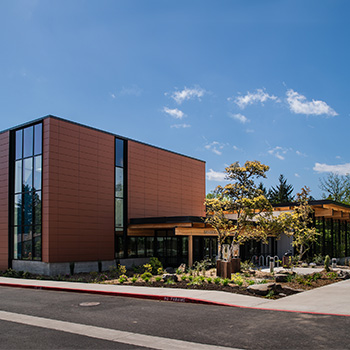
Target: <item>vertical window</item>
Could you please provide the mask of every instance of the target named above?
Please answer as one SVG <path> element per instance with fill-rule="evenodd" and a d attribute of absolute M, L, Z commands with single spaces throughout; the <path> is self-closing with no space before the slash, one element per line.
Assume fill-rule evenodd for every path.
<path fill-rule="evenodd" d="M 125 198 L 124 189 L 125 180 L 124 171 L 125 171 L 124 167 L 125 163 L 124 158 L 124 141 L 121 139 L 115 138 L 115 235 L 116 233 L 115 242 L 116 242 L 115 253 L 116 258 L 121 258 L 124 256 L 123 251 L 124 247 L 121 246 L 125 241 L 122 236 L 124 235 L 124 219 L 125 207 L 124 202 Z M 132 244 L 132 249 L 128 251 L 131 256 L 135 256 L 135 246 L 136 245 Z M 131 241 L 129 241 L 129 248 L 130 248 Z M 132 243 L 136 243 L 132 241 Z"/>
<path fill-rule="evenodd" d="M 14 168 L 13 191 L 13 221 L 12 225 L 13 239 L 13 259 L 41 260 L 41 239 L 42 235 L 41 230 L 41 200 L 42 178 L 42 123 L 15 131 L 15 138 L 14 142 L 15 148 L 13 164 Z"/>

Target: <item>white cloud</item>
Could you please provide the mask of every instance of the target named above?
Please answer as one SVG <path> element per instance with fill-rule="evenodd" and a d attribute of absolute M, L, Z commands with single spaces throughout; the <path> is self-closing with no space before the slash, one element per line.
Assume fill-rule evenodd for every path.
<path fill-rule="evenodd" d="M 233 148 L 235 151 L 242 151 L 244 150 L 234 145 Z"/>
<path fill-rule="evenodd" d="M 296 153 L 298 156 L 307 157 L 307 155 L 306 154 L 301 152 L 297 150 Z"/>
<path fill-rule="evenodd" d="M 291 89 L 286 92 L 287 97 L 287 101 L 289 105 L 290 110 L 294 113 L 298 114 L 313 115 L 321 115 L 334 116 L 338 115 L 334 110 L 323 101 L 317 100 L 307 101 L 306 97 L 298 93 Z"/>
<path fill-rule="evenodd" d="M 224 147 L 225 145 L 216 141 L 213 141 L 212 143 L 205 145 L 205 147 L 208 151 L 209 150 L 218 155 L 221 155 L 222 153 L 222 151 L 221 151 Z"/>
<path fill-rule="evenodd" d="M 246 129 L 246 133 L 254 133 L 255 131 L 256 130 L 250 129 Z"/>
<path fill-rule="evenodd" d="M 185 117 L 185 115 L 181 110 L 174 108 L 176 109 L 171 109 L 167 107 L 165 107 L 164 106 L 163 111 L 171 116 L 176 119 L 181 119 Z"/>
<path fill-rule="evenodd" d="M 239 113 L 237 114 L 233 114 L 231 113 L 229 114 L 230 118 L 231 118 L 240 122 L 241 123 L 245 124 L 246 123 L 251 121 L 245 116 Z"/>
<path fill-rule="evenodd" d="M 296 176 L 294 177 L 300 178 L 300 175 L 297 173 L 293 174 Z"/>
<path fill-rule="evenodd" d="M 171 94 L 171 98 L 173 98 L 176 103 L 180 104 L 186 100 L 188 100 L 197 98 L 199 99 L 204 95 L 206 91 L 199 87 L 197 86 L 193 88 L 189 88 L 185 87 L 184 89 L 180 91 L 176 91 Z"/>
<path fill-rule="evenodd" d="M 256 103 L 263 103 L 269 100 L 276 101 L 274 102 L 279 102 L 280 100 L 275 96 L 274 95 L 270 95 L 267 93 L 262 89 L 257 89 L 256 92 L 252 93 L 248 92 L 247 94 L 243 96 L 239 96 L 234 99 L 234 103 L 235 103 L 242 109 L 243 109 L 249 105 Z M 231 100 L 234 98 L 230 98 L 227 100 Z"/>
<path fill-rule="evenodd" d="M 285 156 L 284 156 L 288 151 L 288 149 L 278 146 L 268 151 L 268 153 L 272 155 L 281 160 L 284 160 L 285 158 Z"/>
<path fill-rule="evenodd" d="M 315 163 L 315 165 L 313 168 L 313 170 L 319 173 L 329 172 L 338 174 L 339 175 L 343 175 L 350 174 L 350 163 L 341 164 L 335 165 L 329 165 L 322 163 Z"/>
<path fill-rule="evenodd" d="M 170 128 L 188 128 L 192 126 L 188 124 L 175 124 L 170 126 L 172 127 Z"/>
<path fill-rule="evenodd" d="M 217 172 L 212 169 L 208 169 L 210 170 L 206 173 L 206 176 L 207 180 L 212 181 L 225 181 L 225 173 L 221 172 Z"/>
<path fill-rule="evenodd" d="M 110 93 L 110 97 L 111 95 L 112 99 L 115 99 L 116 97 L 116 95 L 112 93 Z"/>
<path fill-rule="evenodd" d="M 132 85 L 128 87 L 122 87 L 122 88 L 119 94 L 121 95 L 119 96 L 140 96 L 143 90 L 136 85 Z"/>

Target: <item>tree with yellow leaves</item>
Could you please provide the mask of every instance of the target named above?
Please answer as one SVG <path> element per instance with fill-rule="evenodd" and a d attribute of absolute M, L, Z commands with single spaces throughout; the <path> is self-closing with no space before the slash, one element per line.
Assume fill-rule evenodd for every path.
<path fill-rule="evenodd" d="M 207 214 L 205 222 L 212 226 L 216 231 L 218 235 L 218 258 L 221 258 L 221 253 L 222 245 L 228 236 L 232 236 L 232 244 L 241 244 L 246 241 L 251 239 L 260 240 L 266 242 L 268 234 L 278 232 L 280 227 L 279 223 L 273 219 L 271 204 L 264 195 L 262 190 L 256 185 L 255 180 L 259 178 L 266 178 L 266 173 L 270 168 L 258 161 L 247 161 L 242 167 L 237 161 L 226 168 L 225 169 L 226 174 L 225 178 L 231 182 L 223 187 L 219 186 L 214 190 L 215 198 L 209 198 L 205 200 Z"/>

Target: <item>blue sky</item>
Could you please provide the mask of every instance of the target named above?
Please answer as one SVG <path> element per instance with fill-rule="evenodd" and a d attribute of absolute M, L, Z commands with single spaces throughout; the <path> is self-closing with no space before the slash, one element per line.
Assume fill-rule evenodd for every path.
<path fill-rule="evenodd" d="M 222 170 L 234 161 L 259 160 L 270 167 L 265 185 L 269 187 L 277 184 L 279 174 L 283 174 L 297 191 L 304 185 L 310 186 L 314 198 L 320 198 L 319 179 L 331 171 L 343 174 L 350 172 L 349 140 L 350 51 L 350 2 L 345 0 L 221 1 L 162 0 L 158 1 L 78 0 L 1 0 L 0 5 L 0 130 L 50 114 L 99 128 L 206 161 L 207 193 L 223 182 Z"/>

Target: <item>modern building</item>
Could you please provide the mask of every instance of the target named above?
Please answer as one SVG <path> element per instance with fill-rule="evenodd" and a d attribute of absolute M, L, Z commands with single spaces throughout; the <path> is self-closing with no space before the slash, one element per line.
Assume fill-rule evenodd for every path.
<path fill-rule="evenodd" d="M 205 189 L 205 162 L 123 137 L 51 116 L 47 116 L 0 133 L 0 271 L 9 268 L 47 274 L 68 273 L 73 264 L 75 272 L 103 269 L 115 264 L 116 260 L 129 265 L 141 263 L 151 256 L 158 256 L 165 264 L 176 265 L 191 258 L 191 240 L 188 236 L 178 235 L 175 228 L 181 227 L 188 228 L 203 224 Z"/>
<path fill-rule="evenodd" d="M 189 264 L 207 258 L 215 258 L 217 254 L 217 236 L 214 229 L 204 224 L 205 172 L 205 162 L 120 136 L 52 116 L 49 116 L 0 132 L 0 271 L 10 268 L 51 275 L 69 273 L 73 267 L 76 273 L 108 268 L 118 263 L 129 266 L 143 264 L 152 256 L 158 257 L 165 266 L 178 266 L 182 263 Z M 314 223 L 320 234 L 318 242 L 313 247 L 310 254 L 328 254 L 332 257 L 349 256 L 349 243 L 348 223 L 350 219 L 350 206 L 330 201 L 314 201 L 310 203 L 314 209 Z M 252 241 L 240 247 L 241 260 L 247 260 L 254 256 L 282 255 L 291 248 L 291 240 L 284 236 L 280 241 L 270 236 L 268 245 Z M 293 209 L 293 202 L 274 206 L 275 214 Z"/>

